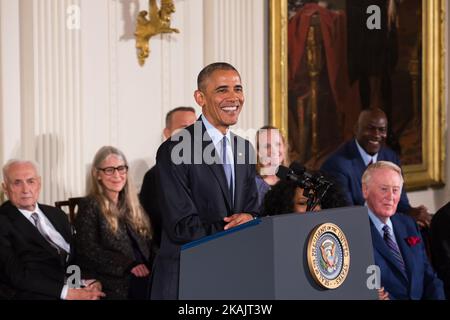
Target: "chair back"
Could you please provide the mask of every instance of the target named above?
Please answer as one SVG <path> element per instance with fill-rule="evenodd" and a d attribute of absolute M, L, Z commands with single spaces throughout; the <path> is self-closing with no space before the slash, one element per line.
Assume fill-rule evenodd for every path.
<path fill-rule="evenodd" d="M 69 214 L 69 219 L 70 223 L 73 223 L 76 216 L 78 204 L 83 197 L 72 197 L 67 200 L 61 201 L 56 201 L 55 203 L 55 207 L 57 207 Z M 64 207 L 68 207 L 65 210 Z"/>
<path fill-rule="evenodd" d="M 1 204 L 6 201 L 5 196 L 3 190 L 0 190 L 0 204 Z"/>

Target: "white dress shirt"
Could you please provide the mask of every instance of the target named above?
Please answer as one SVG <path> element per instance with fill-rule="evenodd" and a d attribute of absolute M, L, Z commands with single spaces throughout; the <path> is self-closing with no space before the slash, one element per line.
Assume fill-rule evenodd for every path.
<path fill-rule="evenodd" d="M 18 210 L 31 222 L 34 227 L 35 223 L 32 217 L 31 218 L 32 213 L 36 213 L 39 217 L 42 227 L 51 240 L 61 248 L 65 250 L 68 254 L 70 251 L 70 246 L 61 235 L 54 227 L 39 207 L 37 203 L 34 211 L 30 211 L 22 209 Z"/>
<path fill-rule="evenodd" d="M 201 116 L 207 132 L 211 138 L 217 152 L 221 155 L 222 153 L 222 140 L 224 136 L 221 132 L 210 123 L 203 114 Z M 227 155 L 228 163 L 231 164 L 232 179 L 233 183 L 235 180 L 235 176 L 234 159 L 231 142 L 231 134 L 228 128 L 225 135 L 227 138 Z"/>
<path fill-rule="evenodd" d="M 356 139 L 355 140 L 356 144 L 359 152 L 364 162 L 366 167 L 368 166 L 370 162 L 374 163 L 377 162 L 378 153 L 377 153 L 374 155 L 373 156 L 369 154 L 361 147 Z"/>
<path fill-rule="evenodd" d="M 384 233 L 383 228 L 385 225 L 389 226 L 392 240 L 396 243 L 396 244 L 398 248 L 398 244 L 395 235 L 395 233 L 392 222 L 389 217 L 386 222 L 387 223 L 384 223 L 373 213 L 369 207 L 367 207 L 367 203 L 365 203 L 365 205 L 368 209 L 369 217 L 374 225 L 376 229 L 379 233 L 382 239 L 384 239 Z"/>

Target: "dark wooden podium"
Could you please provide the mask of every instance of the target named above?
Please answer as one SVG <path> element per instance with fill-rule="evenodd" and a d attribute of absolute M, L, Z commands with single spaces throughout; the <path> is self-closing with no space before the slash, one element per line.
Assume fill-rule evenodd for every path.
<path fill-rule="evenodd" d="M 262 299 L 266 300 L 283 299 L 318 299 L 322 300 L 343 299 L 377 299 L 377 291 L 369 289 L 367 285 L 368 274 L 366 269 L 374 264 L 368 212 L 366 207 L 348 207 L 303 214 L 288 214 L 257 219 L 233 229 L 187 244 L 182 248 L 181 257 L 179 292 L 179 299 Z M 308 265 L 308 245 L 312 232 L 323 223 L 332 223 L 341 229 L 347 241 L 349 264 L 345 279 L 340 286 L 334 289 L 323 288 L 314 278 Z"/>

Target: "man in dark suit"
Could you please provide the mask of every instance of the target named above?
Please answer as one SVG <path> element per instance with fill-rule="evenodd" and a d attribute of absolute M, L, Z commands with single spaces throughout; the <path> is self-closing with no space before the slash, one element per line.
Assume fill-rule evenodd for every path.
<path fill-rule="evenodd" d="M 237 123 L 244 100 L 243 90 L 239 73 L 234 67 L 226 63 L 214 63 L 205 67 L 199 74 L 197 81 L 198 88 L 194 94 L 195 101 L 202 107 L 202 114 L 196 123 L 179 132 L 162 144 L 157 153 L 157 164 L 160 205 L 163 213 L 162 220 L 163 229 L 160 249 L 153 271 L 152 299 L 177 299 L 180 262 L 180 249 L 182 245 L 197 239 L 225 230 L 252 220 L 258 211 L 258 196 L 255 181 L 255 156 L 253 148 L 249 142 L 231 133 L 228 127 Z"/>
<path fill-rule="evenodd" d="M 361 112 L 357 123 L 355 127 L 355 138 L 347 142 L 331 155 L 322 165 L 321 169 L 333 176 L 340 185 L 346 196 L 346 200 L 349 205 L 364 205 L 364 199 L 361 190 L 361 178 L 363 173 L 369 164 L 382 160 L 393 162 L 400 167 L 400 161 L 398 155 L 392 150 L 385 145 L 388 124 L 385 113 L 380 109 L 368 109 Z M 430 216 L 425 206 L 411 207 L 406 192 L 402 190 L 398 211 L 409 215 L 416 219 L 421 226 L 428 226 L 430 222 Z"/>
<path fill-rule="evenodd" d="M 74 288 L 65 283 L 66 269 L 71 257 L 71 229 L 65 213 L 56 208 L 37 203 L 41 185 L 41 179 L 38 173 L 36 165 L 30 161 L 10 160 L 3 168 L 3 188 L 9 200 L 0 207 L 0 286 L 3 290 L 4 298 L 15 299 L 43 299 L 92 300 L 102 298 L 101 286 L 93 281 L 89 281 L 88 286 L 83 288 Z"/>
<path fill-rule="evenodd" d="M 380 267 L 381 275 L 381 284 L 389 295 L 389 299 L 444 299 L 443 283 L 438 279 L 427 258 L 424 245 L 417 225 L 411 217 L 396 212 L 402 190 L 403 180 L 401 169 L 390 161 L 378 161 L 367 168 L 362 177 L 362 191 L 368 210 L 370 222 L 375 264 Z"/>
<path fill-rule="evenodd" d="M 438 275 L 444 282 L 444 287 L 447 299 L 450 299 L 450 202 L 449 202 L 437 211 L 432 218 L 431 227 L 431 247 L 432 263 L 436 270 Z"/>
<path fill-rule="evenodd" d="M 156 178 L 156 166 L 154 166 L 148 170 L 144 177 L 139 197 L 140 203 L 150 217 L 153 234 L 153 241 L 157 248 L 160 248 L 162 226 L 161 225 L 161 210 L 158 204 Z M 165 122 L 166 124 L 164 130 L 163 129 L 164 140 L 167 140 L 173 133 L 192 124 L 196 121 L 195 109 L 187 106 L 181 106 L 171 110 L 167 113 Z"/>

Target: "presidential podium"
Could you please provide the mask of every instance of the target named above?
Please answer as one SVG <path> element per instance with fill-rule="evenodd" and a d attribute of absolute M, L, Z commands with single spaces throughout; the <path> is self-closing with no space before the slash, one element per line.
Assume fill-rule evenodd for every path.
<path fill-rule="evenodd" d="M 184 245 L 181 252 L 179 288 L 179 299 L 188 300 L 202 299 L 207 300 L 226 299 L 238 300 L 312 299 L 324 300 L 343 299 L 377 299 L 377 290 L 369 289 L 368 283 L 373 271 L 368 267 L 374 265 L 369 219 L 366 207 L 345 207 L 304 214 L 297 213 L 267 217 L 256 219 L 238 227 Z"/>

